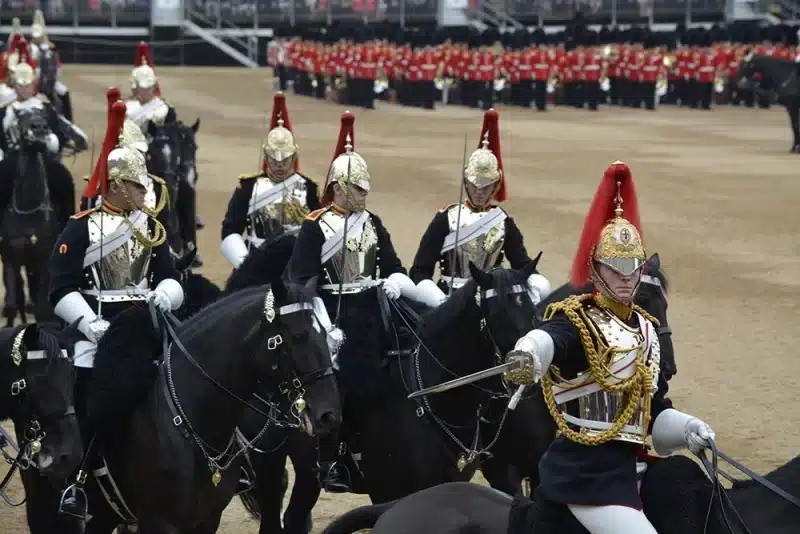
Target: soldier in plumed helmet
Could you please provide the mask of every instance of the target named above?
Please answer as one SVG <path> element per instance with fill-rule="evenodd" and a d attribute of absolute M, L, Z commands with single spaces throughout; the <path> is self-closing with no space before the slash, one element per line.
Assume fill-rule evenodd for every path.
<path fill-rule="evenodd" d="M 298 172 L 298 146 L 293 133 L 284 93 L 275 93 L 270 128 L 262 148 L 263 154 L 262 169 L 259 173 L 239 176 L 239 183 L 232 196 L 222 226 L 221 253 L 237 269 L 252 248 L 256 248 L 266 241 L 285 233 L 296 233 L 309 213 L 321 207 L 316 183 Z"/>
<path fill-rule="evenodd" d="M 435 306 L 442 302 L 450 291 L 460 288 L 470 278 L 469 267 L 470 260 L 484 270 L 497 266 L 507 257 L 513 269 L 521 269 L 531 260 L 523 243 L 523 236 L 515 222 L 498 203 L 506 200 L 506 181 L 501 158 L 498 113 L 493 108 L 485 112 L 478 147 L 470 156 L 463 171 L 463 187 L 467 197 L 464 202 L 449 205 L 436 214 L 421 239 L 410 273 L 411 279 L 417 284 L 419 296 L 430 306 Z M 550 282 L 543 276 L 536 273 L 530 276 L 528 283 L 534 302 L 538 302 L 551 293 Z M 432 281 L 437 263 L 441 266 L 438 285 Z"/>
<path fill-rule="evenodd" d="M 134 121 L 144 133 L 148 133 L 148 121 L 157 126 L 177 121 L 175 109 L 163 100 L 148 44 L 141 41 L 138 46 L 135 61 L 135 67 L 131 73 L 131 84 L 133 99 L 126 101 L 128 118 Z"/>
<path fill-rule="evenodd" d="M 379 217 L 366 209 L 366 201 L 371 189 L 371 176 L 364 158 L 355 151 L 354 116 L 347 112 L 342 115 L 338 142 L 323 191 L 322 201 L 325 207 L 311 213 L 302 224 L 285 274 L 292 282 L 305 283 L 316 277 L 320 295 L 332 320 L 340 327 L 329 331 L 329 341 L 335 362 L 342 369 L 337 378 L 347 406 L 358 405 L 357 398 L 377 393 L 369 391 L 368 376 L 379 368 L 381 359 L 389 343 L 382 327 L 380 298 L 397 299 L 402 296 L 417 301 L 416 287 L 409 278 L 396 252 L 389 234 Z M 320 448 L 324 486 L 327 491 L 340 492 L 349 490 L 348 472 L 343 464 L 332 461 L 338 444 L 336 436 L 322 440 Z"/>
<path fill-rule="evenodd" d="M 637 485 L 638 458 L 647 455 L 649 436 L 656 453 L 666 456 L 686 447 L 696 454 L 711 446 L 716 436 L 709 426 L 699 419 L 674 409 L 667 395 L 668 384 L 660 370 L 660 344 L 655 328 L 657 321 L 633 302 L 648 260 L 641 235 L 636 193 L 629 166 L 617 161 L 606 170 L 587 216 L 573 265 L 571 281 L 578 288 L 591 281 L 594 291 L 551 304 L 545 312 L 545 322 L 519 340 L 506 359 L 518 362 L 522 367 L 505 372 L 508 382 L 525 385 L 540 381 L 546 405 L 560 432 L 540 462 L 540 482 L 535 495 L 542 523 L 556 524 L 565 506 L 591 534 L 657 534 L 643 512 Z"/>
<path fill-rule="evenodd" d="M 103 197 L 101 206 L 74 215 L 69 221 L 55 244 L 50 266 L 50 300 L 56 314 L 68 324 L 76 323 L 83 338 L 75 344 L 74 362 L 77 372 L 75 392 L 76 410 L 81 421 L 84 438 L 91 438 L 100 421 L 88 421 L 86 415 L 87 393 L 99 341 L 110 325 L 109 321 L 128 308 L 154 302 L 155 306 L 164 311 L 176 310 L 182 305 L 184 294 L 172 257 L 166 244 L 165 228 L 144 210 L 148 181 L 144 157 L 138 150 L 128 147 L 116 148 L 125 118 L 126 106 L 119 100 L 112 107 L 102 151 L 89 185 Z M 60 511 L 74 517 L 86 518 L 86 503 L 74 485 L 65 490 Z"/>

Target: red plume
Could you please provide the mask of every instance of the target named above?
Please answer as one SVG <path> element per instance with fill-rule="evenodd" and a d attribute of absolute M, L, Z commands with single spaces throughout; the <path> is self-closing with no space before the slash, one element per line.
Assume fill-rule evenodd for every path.
<path fill-rule="evenodd" d="M 19 53 L 19 63 L 26 63 L 35 69 L 36 65 L 35 61 L 32 59 L 27 41 L 22 37 L 17 41 L 17 49 Z"/>
<path fill-rule="evenodd" d="M 143 65 L 147 65 L 154 69 L 154 66 L 150 52 L 149 45 L 143 41 L 138 44 L 137 49 L 134 65 L 136 67 Z"/>
<path fill-rule="evenodd" d="M 484 137 L 488 131 L 488 147 L 494 154 L 498 161 L 498 166 L 501 172 L 500 185 L 493 198 L 497 202 L 501 202 L 507 200 L 507 195 L 505 175 L 503 169 L 500 145 L 499 126 L 499 116 L 496 110 L 490 109 L 485 112 L 478 147 L 480 149 L 483 145 Z"/>
<path fill-rule="evenodd" d="M 355 117 L 351 112 L 347 111 L 341 115 L 341 122 L 339 135 L 335 151 L 331 163 L 331 168 L 334 160 L 346 152 L 346 147 L 348 135 L 350 140 L 350 144 L 355 151 L 354 128 Z M 323 204 L 327 204 L 333 201 L 333 190 L 330 186 L 327 176 L 323 195 L 321 200 Z"/>
<path fill-rule="evenodd" d="M 135 67 L 138 67 L 144 64 L 149 66 L 154 69 L 154 65 L 148 44 L 142 41 L 137 46 L 137 51 L 134 63 Z M 155 96 L 161 97 L 160 85 L 157 82 L 154 91 Z"/>
<path fill-rule="evenodd" d="M 287 106 L 285 94 L 281 92 L 277 92 L 274 96 L 274 100 L 271 118 L 269 128 L 270 131 L 278 126 L 279 119 L 283 120 L 283 127 L 294 133 L 292 128 Z M 295 157 L 294 167 L 293 168 L 294 172 L 298 172 L 299 168 L 299 158 Z M 267 173 L 267 163 L 265 159 L 262 165 L 262 172 Z"/>
<path fill-rule="evenodd" d="M 111 87 L 106 91 L 106 96 L 108 108 L 109 113 L 112 107 L 115 102 L 121 99 L 121 93 L 119 89 L 115 87 Z"/>
<path fill-rule="evenodd" d="M 616 183 L 620 183 L 619 193 L 623 201 L 623 217 L 636 227 L 642 236 L 637 196 L 635 186 L 631 172 L 627 164 L 617 161 L 608 167 L 596 192 L 589 211 L 585 220 L 576 255 L 574 259 L 571 274 L 571 283 L 579 288 L 589 281 L 590 267 L 589 268 L 590 256 L 599 240 L 603 227 L 614 217 L 615 201 L 618 191 Z"/>
<path fill-rule="evenodd" d="M 126 111 L 126 105 L 123 101 L 118 101 L 113 104 L 109 110 L 106 135 L 104 139 L 103 146 L 93 173 L 83 193 L 83 197 L 90 199 L 100 194 L 105 196 L 108 186 L 108 157 L 117 145 L 118 139 L 125 119 Z"/>

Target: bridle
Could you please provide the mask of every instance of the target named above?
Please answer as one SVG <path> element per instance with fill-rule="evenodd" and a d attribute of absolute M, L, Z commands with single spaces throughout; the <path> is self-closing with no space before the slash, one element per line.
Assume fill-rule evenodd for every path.
<path fill-rule="evenodd" d="M 650 275 L 645 274 L 640 277 L 641 283 L 656 286 L 659 290 L 666 303 L 668 299 L 666 291 L 660 279 Z M 656 332 L 659 337 L 663 335 L 672 336 L 672 328 L 667 324 L 660 324 L 655 328 Z"/>
<path fill-rule="evenodd" d="M 493 438 L 485 447 L 479 448 L 481 423 L 486 421 L 483 408 L 493 401 L 510 397 L 511 393 L 507 388 L 501 393 L 483 388 L 474 383 L 467 385 L 482 392 L 489 397 L 486 405 L 479 405 L 476 413 L 475 430 L 469 447 L 454 434 L 451 428 L 463 428 L 467 426 L 453 425 L 443 420 L 435 414 L 427 396 L 423 396 L 415 399 L 417 405 L 416 414 L 420 419 L 427 413 L 430 419 L 457 447 L 461 451 L 456 465 L 460 471 L 480 457 L 492 455 L 490 451 L 498 441 L 510 409 L 507 402 Z M 420 364 L 420 356 L 421 348 L 443 370 L 454 378 L 460 376 L 446 367 L 425 344 L 405 316 L 409 315 L 418 320 L 418 316 L 401 301 L 390 301 L 418 343 L 412 354 L 412 370 L 414 374 L 411 384 L 407 383 L 403 371 L 403 366 L 399 365 L 401 378 L 407 392 L 411 393 L 415 381 L 417 390 L 424 389 Z M 495 361 L 502 363 L 503 355 L 488 325 L 486 314 L 483 305 L 484 300 L 499 297 L 498 291 L 493 288 L 484 290 L 479 287 L 475 297 L 481 314 L 480 327 L 486 339 L 492 345 Z M 522 284 L 514 284 L 505 295 L 530 295 L 529 290 Z"/>
<path fill-rule="evenodd" d="M 11 356 L 14 367 L 19 372 L 10 383 L 10 394 L 16 401 L 19 414 L 28 415 L 28 420 L 21 434 L 22 438 L 18 446 L 14 446 L 12 438 L 3 431 L 0 438 L 4 437 L 16 454 L 10 454 L 4 450 L 0 449 L 3 457 L 11 466 L 4 478 L 0 482 L 0 495 L 7 504 L 16 507 L 25 503 L 25 498 L 18 502 L 13 501 L 5 492 L 16 471 L 25 471 L 32 467 L 38 467 L 33 457 L 41 451 L 42 441 L 47 435 L 42 427 L 43 423 L 55 422 L 68 417 L 77 417 L 74 405 L 67 406 L 63 412 L 45 417 L 37 417 L 32 407 L 32 395 L 27 382 L 27 363 L 34 360 L 46 360 L 50 358 L 46 350 L 39 350 L 29 351 L 24 348 L 23 341 L 26 329 L 24 327 L 15 337 L 12 345 Z M 70 359 L 66 350 L 60 349 L 58 358 Z"/>
<path fill-rule="evenodd" d="M 151 303 L 150 310 L 162 332 L 164 360 L 162 366 L 165 388 L 165 396 L 173 415 L 173 425 L 179 429 L 184 438 L 193 440 L 203 455 L 212 474 L 212 482 L 218 483 L 222 473 L 230 467 L 236 458 L 254 448 L 254 444 L 260 440 L 272 424 L 279 424 L 274 414 L 263 411 L 231 391 L 206 372 L 183 345 L 173 328 L 178 322 L 171 314 L 164 314 Z M 223 450 L 217 450 L 200 437 L 193 427 L 181 405 L 174 383 L 171 363 L 173 346 L 214 386 L 241 405 L 266 418 L 266 423 L 253 439 L 246 441 L 236 429 Z M 273 369 L 278 369 L 282 361 L 293 361 L 292 341 L 291 336 L 283 337 L 286 332 L 281 329 L 272 335 L 267 331 L 277 318 L 309 310 L 317 321 L 312 302 L 292 303 L 276 308 L 274 295 L 271 288 L 266 295 L 261 319 L 245 337 L 245 344 L 254 336 L 259 336 L 258 351 L 265 343 L 268 351 L 278 353 Z M 292 366 L 287 372 L 289 378 L 278 386 L 279 390 L 291 403 L 291 415 L 299 427 L 302 413 L 306 408 L 305 387 L 334 374 L 333 364 L 298 376 Z M 237 451 L 231 452 L 238 440 L 241 444 Z M 220 464 L 227 455 L 228 460 Z M 276 326 L 282 325 L 280 320 Z"/>

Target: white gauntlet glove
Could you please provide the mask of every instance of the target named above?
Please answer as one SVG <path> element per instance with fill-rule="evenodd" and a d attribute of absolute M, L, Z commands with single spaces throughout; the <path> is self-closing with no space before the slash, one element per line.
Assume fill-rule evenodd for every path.
<path fill-rule="evenodd" d="M 715 439 L 715 434 L 711 427 L 697 418 L 693 418 L 687 422 L 685 429 L 685 438 L 687 446 L 692 453 L 699 454 L 704 450 L 710 448 Z"/>
<path fill-rule="evenodd" d="M 551 285 L 545 277 L 539 274 L 533 274 L 528 277 L 527 282 L 528 289 L 534 304 L 538 304 L 552 293 Z"/>
<path fill-rule="evenodd" d="M 86 336 L 92 343 L 97 344 L 102 336 L 103 336 L 110 326 L 109 322 L 98 317 L 88 324 L 86 330 Z"/>
<path fill-rule="evenodd" d="M 382 281 L 382 286 L 383 290 L 389 299 L 394 300 L 398 299 L 401 294 L 400 286 L 397 282 L 389 278 Z"/>
<path fill-rule="evenodd" d="M 157 308 L 164 312 L 169 312 L 171 308 L 170 297 L 162 290 L 157 289 L 148 293 L 145 300 L 149 303 L 154 302 Z"/>

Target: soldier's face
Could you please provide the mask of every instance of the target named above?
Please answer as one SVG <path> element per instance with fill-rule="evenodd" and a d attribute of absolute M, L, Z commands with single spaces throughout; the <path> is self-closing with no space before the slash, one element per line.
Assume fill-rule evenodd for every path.
<path fill-rule="evenodd" d="M 475 207 L 482 208 L 487 206 L 491 201 L 500 184 L 499 181 L 487 186 L 480 188 L 468 181 L 465 181 L 465 186 L 467 195 L 470 201 Z"/>
<path fill-rule="evenodd" d="M 150 88 L 136 87 L 134 92 L 136 99 L 143 103 L 148 101 L 152 99 L 154 95 L 154 88 Z"/>
<path fill-rule="evenodd" d="M 608 266 L 599 262 L 595 262 L 596 275 L 602 280 L 598 287 L 603 293 L 606 288 L 610 294 L 608 296 L 619 302 L 627 304 L 633 301 L 640 281 L 641 273 L 641 269 L 638 269 L 629 275 L 624 275 Z"/>
<path fill-rule="evenodd" d="M 280 161 L 279 161 L 267 155 L 267 165 L 270 177 L 277 181 L 282 181 L 288 178 L 293 172 L 293 168 L 296 157 L 296 154 L 293 155 Z"/>
<path fill-rule="evenodd" d="M 18 85 L 15 87 L 18 97 L 24 100 L 33 97 L 35 93 L 35 89 L 33 84 L 27 84 L 25 85 Z"/>
<path fill-rule="evenodd" d="M 354 184 L 348 184 L 345 189 L 338 183 L 334 185 L 334 202 L 349 212 L 360 212 L 365 210 L 367 197 L 370 192 Z"/>

